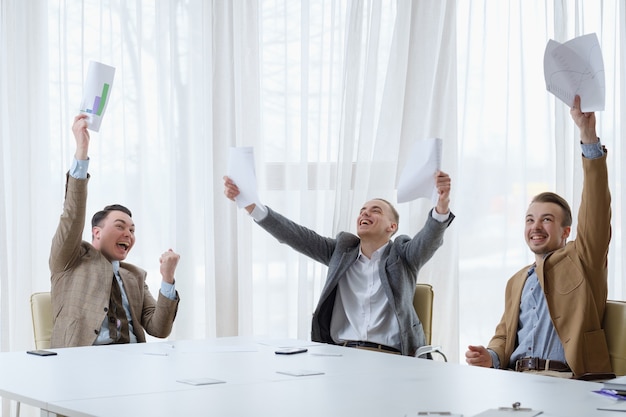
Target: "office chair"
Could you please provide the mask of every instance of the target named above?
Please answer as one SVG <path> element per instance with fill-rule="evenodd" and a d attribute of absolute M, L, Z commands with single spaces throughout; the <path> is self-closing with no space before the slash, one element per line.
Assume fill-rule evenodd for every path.
<path fill-rule="evenodd" d="M 50 348 L 51 340 L 51 336 L 53 325 L 51 298 L 50 292 L 39 292 L 31 294 L 31 308 L 35 345 L 36 349 L 46 349 Z"/>
<path fill-rule="evenodd" d="M 31 312 L 35 345 L 36 349 L 46 349 L 50 348 L 51 342 L 51 334 L 53 326 L 51 299 L 51 292 L 39 292 L 31 294 L 30 300 L 31 302 Z M 20 402 L 17 402 L 16 407 L 16 417 L 20 417 Z"/>
<path fill-rule="evenodd" d="M 617 377 L 626 375 L 626 301 L 607 300 L 603 321 L 603 325 L 608 346 L 612 368 Z"/>
<path fill-rule="evenodd" d="M 428 354 L 436 353 L 442 356 L 447 363 L 447 358 L 441 350 L 440 346 L 431 346 L 432 330 L 432 320 L 433 312 L 434 292 L 432 286 L 429 284 L 418 283 L 416 286 L 413 301 L 414 308 L 422 324 L 426 339 L 426 345 L 419 348 L 416 353 L 416 357 L 421 357 Z"/>

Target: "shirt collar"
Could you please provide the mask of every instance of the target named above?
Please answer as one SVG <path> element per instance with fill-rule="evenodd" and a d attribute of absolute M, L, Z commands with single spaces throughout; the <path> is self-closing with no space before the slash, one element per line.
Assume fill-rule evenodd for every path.
<path fill-rule="evenodd" d="M 376 260 L 380 258 L 385 249 L 389 244 L 391 242 L 388 242 L 382 246 L 378 249 L 372 253 L 371 260 Z M 359 246 L 359 253 L 357 259 L 359 259 L 364 256 L 360 245 Z"/>
<path fill-rule="evenodd" d="M 115 274 L 118 275 L 119 273 L 120 262 L 117 260 L 113 261 L 112 262 L 113 269 Z"/>

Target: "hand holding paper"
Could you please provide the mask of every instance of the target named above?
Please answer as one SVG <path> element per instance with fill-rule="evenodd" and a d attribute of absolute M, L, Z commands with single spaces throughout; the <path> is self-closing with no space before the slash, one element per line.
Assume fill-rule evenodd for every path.
<path fill-rule="evenodd" d="M 258 196 L 255 169 L 253 147 L 232 147 L 229 149 L 228 172 L 228 176 L 236 185 L 240 193 L 233 198 L 237 204 L 238 208 L 243 208 L 253 204 L 260 204 Z"/>
<path fill-rule="evenodd" d="M 592 112 L 605 110 L 605 75 L 602 54 L 596 34 L 592 34 L 577 37 L 563 44 L 550 40 L 547 45 L 544 55 L 544 74 L 547 90 L 553 94 L 571 108 L 576 95 L 580 95 L 583 106 L 582 112 Z"/>

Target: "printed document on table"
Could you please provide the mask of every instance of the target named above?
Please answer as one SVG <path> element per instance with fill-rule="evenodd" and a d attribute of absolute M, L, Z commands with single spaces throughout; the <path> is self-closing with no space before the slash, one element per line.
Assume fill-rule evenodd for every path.
<path fill-rule="evenodd" d="M 252 204 L 260 204 L 258 196 L 254 159 L 254 152 L 252 147 L 232 147 L 229 149 L 228 170 L 227 174 L 239 188 L 240 193 L 235 199 L 238 207 L 242 208 Z"/>
<path fill-rule="evenodd" d="M 592 33 L 575 38 L 562 44 L 553 40 L 549 40 L 544 55 L 544 74 L 547 90 L 570 107 L 572 106 L 576 95 L 581 96 L 581 112 L 588 112 L 603 111 L 605 107 L 605 74 L 602 53 L 596 34 Z"/>
<path fill-rule="evenodd" d="M 442 139 L 438 138 L 429 138 L 421 140 L 417 140 L 411 150 L 408 158 L 397 185 L 397 200 L 399 204 L 420 198 L 430 198 L 435 205 L 438 197 L 435 180 L 435 175 L 437 171 L 441 169 L 442 153 Z"/>

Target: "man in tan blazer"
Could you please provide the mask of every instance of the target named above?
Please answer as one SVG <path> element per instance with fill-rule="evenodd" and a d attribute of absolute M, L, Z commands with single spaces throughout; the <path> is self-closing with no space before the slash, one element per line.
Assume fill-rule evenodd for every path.
<path fill-rule="evenodd" d="M 174 284 L 174 275 L 180 256 L 170 249 L 160 257 L 160 271 L 163 279 L 157 301 L 153 298 L 146 283 L 146 271 L 133 265 L 123 262 L 135 243 L 135 228 L 130 211 L 122 205 L 112 205 L 95 214 L 92 220 L 92 244 L 82 241 L 82 235 L 86 216 L 88 152 L 90 138 L 85 114 L 75 117 L 72 129 L 76 142 L 75 158 L 67 178 L 64 206 L 58 227 L 52 242 L 49 262 L 51 273 L 51 289 L 54 324 L 51 342 L 52 348 L 117 343 L 146 342 L 145 332 L 156 337 L 166 337 L 170 334 L 176 314 L 179 300 Z"/>
<path fill-rule="evenodd" d="M 535 197 L 527 210 L 525 233 L 528 246 L 535 255 L 535 263 L 523 268 L 508 281 L 505 294 L 505 311 L 487 348 L 480 346 L 470 346 L 466 354 L 466 362 L 471 365 L 536 372 L 563 377 L 582 377 L 586 374 L 610 374 L 612 370 L 602 322 L 607 298 L 607 261 L 611 230 L 610 221 L 611 213 L 606 160 L 607 153 L 596 134 L 596 121 L 594 113 L 582 113 L 580 107 L 580 97 L 576 98 L 570 113 L 580 131 L 584 179 L 582 197 L 578 214 L 577 235 L 575 240 L 565 243 L 571 231 L 572 216 L 567 202 L 554 193 L 543 193 Z"/>

